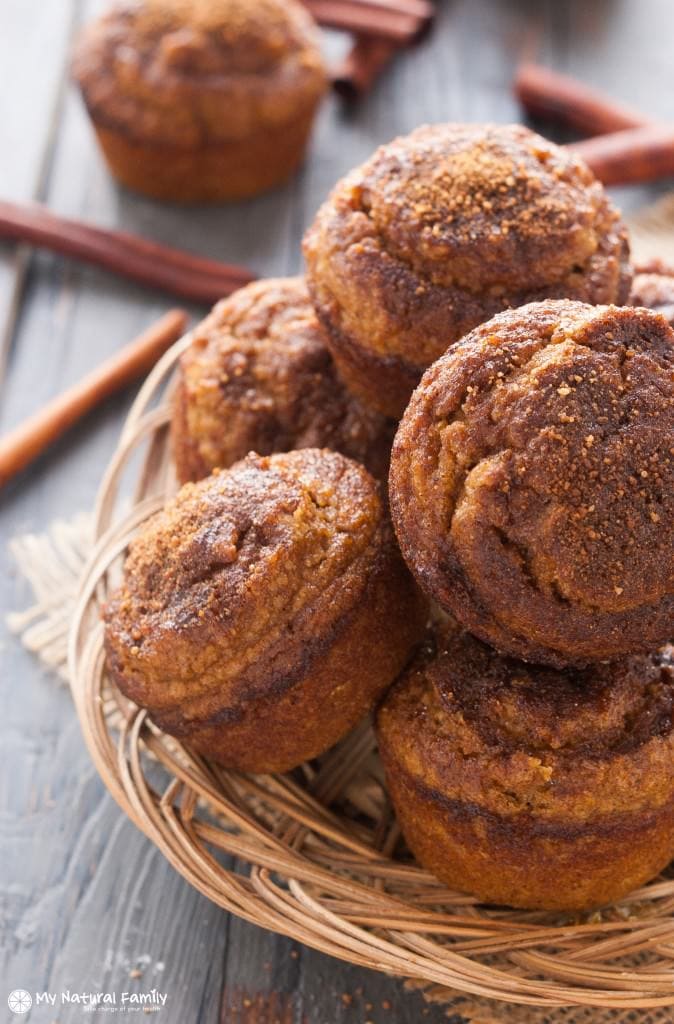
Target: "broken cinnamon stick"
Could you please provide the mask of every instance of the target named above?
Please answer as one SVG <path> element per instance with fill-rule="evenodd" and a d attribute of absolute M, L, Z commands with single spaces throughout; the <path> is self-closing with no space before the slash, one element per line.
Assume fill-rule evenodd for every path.
<path fill-rule="evenodd" d="M 571 144 L 571 148 L 580 155 L 605 185 L 619 185 L 643 183 L 674 175 L 674 126 L 650 124 L 640 127 L 598 136 Z"/>
<path fill-rule="evenodd" d="M 51 401 L 42 409 L 0 439 L 0 487 L 33 461 L 83 416 L 116 391 L 151 369 L 160 357 L 185 331 L 188 317 L 184 310 L 174 309 L 166 314 L 156 323 L 75 385 Z"/>
<path fill-rule="evenodd" d="M 351 49 L 333 75 L 333 88 L 344 100 L 353 101 L 368 92 L 401 47 L 393 41 L 372 36 L 357 36 Z"/>
<path fill-rule="evenodd" d="M 357 34 L 351 48 L 341 63 L 332 74 L 333 89 L 346 101 L 354 101 L 368 92 L 391 61 L 403 46 L 394 40 L 375 35 Z M 420 26 L 415 38 L 409 42 L 416 42 L 431 25 L 435 14 L 435 5 L 427 0 L 370 0 L 370 2 L 389 5 L 395 4 L 420 19 Z"/>
<path fill-rule="evenodd" d="M 592 137 L 571 145 L 583 158 L 602 182 L 607 185 L 619 185 L 643 183 L 674 175 L 674 127 L 660 124 L 636 111 L 617 103 L 571 78 L 529 62 L 520 67 L 514 83 L 515 91 L 526 110 L 534 115 L 552 117 L 583 133 L 590 133 Z"/>
<path fill-rule="evenodd" d="M 403 44 L 411 42 L 422 34 L 432 16 L 432 9 L 426 0 L 304 0 L 305 4 L 319 24 L 329 27 L 387 39 Z"/>
<path fill-rule="evenodd" d="M 526 63 L 520 66 L 514 81 L 514 90 L 524 109 L 533 116 L 557 121 L 585 135 L 599 135 L 639 127 L 645 124 L 652 124 L 654 120 L 627 106 L 616 102 L 602 93 L 587 86 L 571 77 L 534 63 Z"/>

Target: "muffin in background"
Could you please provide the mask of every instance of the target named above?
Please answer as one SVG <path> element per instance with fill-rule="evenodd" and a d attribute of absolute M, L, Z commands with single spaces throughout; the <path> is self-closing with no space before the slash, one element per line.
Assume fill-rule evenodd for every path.
<path fill-rule="evenodd" d="M 264 457 L 254 455 L 197 483 L 187 483 L 165 508 L 145 524 L 129 548 L 123 583 L 106 608 L 106 648 L 110 673 L 122 692 L 147 710 L 158 727 L 227 766 L 251 772 L 285 771 L 327 750 L 367 713 L 402 669 L 425 630 L 426 606 L 401 558 L 377 483 L 360 464 L 328 450 L 306 449 Z"/>
<path fill-rule="evenodd" d="M 338 377 L 302 278 L 265 279 L 248 285 L 217 304 L 207 318 L 194 329 L 192 345 L 181 357 L 173 400 L 172 445 L 179 482 L 201 479 L 216 468 L 226 468 L 252 451 L 262 455 L 302 448 L 330 448 L 361 462 L 378 478 L 386 477 L 396 423 L 364 407 L 346 389 Z"/>
<path fill-rule="evenodd" d="M 419 862 L 450 887 L 473 895 L 485 902 L 524 908 L 568 911 L 593 908 L 618 900 L 658 874 L 674 856 L 674 665 L 672 648 L 586 669 L 560 671 L 525 664 L 500 655 L 467 634 L 454 630 L 440 642 L 438 655 L 430 643 L 387 694 L 377 711 L 376 730 L 389 790 L 406 841 Z"/>
<path fill-rule="evenodd" d="M 82 32 L 75 49 L 73 70 L 111 172 L 126 187 L 159 199 L 190 203 L 236 200 L 268 190 L 287 179 L 302 161 L 318 103 L 326 90 L 327 80 L 314 21 L 299 0 L 120 0 Z"/>
<path fill-rule="evenodd" d="M 626 302 L 632 277 L 626 228 L 598 180 L 580 158 L 519 125 L 451 124 L 426 125 L 379 148 L 369 160 L 340 181 L 319 211 L 304 240 L 309 288 L 341 376 L 356 395 L 386 415 L 399 418 L 424 370 L 464 334 L 499 311 L 544 298 L 572 298 L 591 303 Z"/>

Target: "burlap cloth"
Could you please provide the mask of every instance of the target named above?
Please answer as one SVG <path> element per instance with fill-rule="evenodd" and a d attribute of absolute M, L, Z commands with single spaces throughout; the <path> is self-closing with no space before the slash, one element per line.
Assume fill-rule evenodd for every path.
<path fill-rule="evenodd" d="M 33 653 L 55 678 L 67 684 L 67 633 L 76 598 L 79 576 L 91 548 L 91 534 L 88 515 L 82 514 L 69 521 L 55 520 L 43 534 L 26 534 L 10 540 L 9 546 L 19 573 L 29 582 L 33 595 L 33 604 L 25 610 L 11 613 L 7 618 L 8 629 L 17 636 L 25 648 Z M 497 1002 L 463 994 L 444 987 L 425 987 L 406 981 L 407 988 L 421 988 L 427 1002 L 443 1004 L 449 1017 L 458 1014 L 473 1024 L 618 1024 L 674 1024 L 674 1009 L 663 1008 L 632 1011 L 574 1007 L 547 1010 Z M 661 259 L 674 266 L 674 193 L 628 219 L 635 260 Z"/>

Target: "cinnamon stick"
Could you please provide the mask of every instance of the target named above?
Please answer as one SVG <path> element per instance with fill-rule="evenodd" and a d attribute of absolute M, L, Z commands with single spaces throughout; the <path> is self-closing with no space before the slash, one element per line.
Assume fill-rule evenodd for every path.
<path fill-rule="evenodd" d="M 363 3 L 410 14 L 423 19 L 432 18 L 434 12 L 433 3 L 429 0 L 352 0 L 350 1 L 362 5 Z"/>
<path fill-rule="evenodd" d="M 583 133 L 591 133 L 593 137 L 571 145 L 583 158 L 602 182 L 607 185 L 619 185 L 643 183 L 674 175 L 674 127 L 660 124 L 626 106 L 617 103 L 571 78 L 529 62 L 520 68 L 515 80 L 515 91 L 526 110 L 535 115 L 552 117 Z"/>
<path fill-rule="evenodd" d="M 165 314 L 161 319 L 78 383 L 51 401 L 40 411 L 0 439 L 0 488 L 27 466 L 83 416 L 97 406 L 106 398 L 136 378 L 149 372 L 162 354 L 185 332 L 188 316 L 183 310 L 175 309 Z"/>
<path fill-rule="evenodd" d="M 432 10 L 425 0 L 304 0 L 305 4 L 319 24 L 329 27 L 387 39 L 403 44 L 411 42 L 423 33 L 432 14 Z"/>
<path fill-rule="evenodd" d="M 333 87 L 340 96 L 348 101 L 352 101 L 367 93 L 400 49 L 399 44 L 387 39 L 361 35 L 356 37 L 352 47 L 333 75 Z"/>
<path fill-rule="evenodd" d="M 0 236 L 40 246 L 73 258 L 98 265 L 140 283 L 162 289 L 187 299 L 210 304 L 254 279 L 254 275 L 245 268 L 221 263 L 162 245 L 125 232 L 102 229 L 56 215 L 40 204 L 21 204 L 0 200 Z"/>
<path fill-rule="evenodd" d="M 674 126 L 650 124 L 640 127 L 598 136 L 572 144 L 571 148 L 580 155 L 605 185 L 619 185 L 643 183 L 674 175 Z"/>
<path fill-rule="evenodd" d="M 555 120 L 585 135 L 599 135 L 638 127 L 655 122 L 649 118 L 625 105 L 616 102 L 602 93 L 587 86 L 571 77 L 534 63 L 524 63 L 519 68 L 514 83 L 514 90 L 524 109 L 533 116 Z"/>
<path fill-rule="evenodd" d="M 394 40 L 377 35 L 370 35 L 361 33 L 356 35 L 353 45 L 339 66 L 335 69 L 332 79 L 334 90 L 346 100 L 353 101 L 368 92 L 382 72 L 401 48 L 401 44 Z M 420 23 L 414 39 L 407 42 L 416 42 L 430 26 L 435 15 L 435 5 L 427 0 L 369 0 L 370 3 L 397 8 L 417 17 Z"/>

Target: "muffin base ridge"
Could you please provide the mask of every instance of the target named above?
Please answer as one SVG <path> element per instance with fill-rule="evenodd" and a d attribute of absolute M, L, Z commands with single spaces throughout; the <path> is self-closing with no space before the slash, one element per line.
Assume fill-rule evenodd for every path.
<path fill-rule="evenodd" d="M 569 911 L 589 910 L 613 903 L 657 875 L 671 861 L 671 837 L 674 833 L 674 798 L 656 813 L 641 815 L 635 822 L 627 815 L 590 821 L 584 828 L 554 824 L 525 827 L 477 807 L 449 801 L 398 770 L 389 776 L 388 786 L 403 833 L 415 858 L 448 886 L 479 896 L 481 902 L 518 908 Z M 559 874 L 564 873 L 564 893 L 559 893 Z M 490 845 L 490 856 L 483 855 L 485 837 Z"/>
<path fill-rule="evenodd" d="M 662 871 L 674 856 L 674 665 L 671 648 L 584 670 L 559 671 L 506 658 L 450 625 L 444 635 L 428 641 L 378 706 L 376 730 L 387 786 L 403 835 L 419 863 L 452 889 L 470 894 L 482 902 L 535 910 L 584 911 L 620 900 Z"/>
<path fill-rule="evenodd" d="M 389 418 L 397 420 L 405 408 L 410 395 L 419 382 L 419 370 L 394 356 L 383 358 L 369 352 L 353 340 L 351 336 L 338 328 L 319 301 L 315 301 L 316 313 L 326 334 L 333 360 L 345 385 L 362 404 Z"/>
<path fill-rule="evenodd" d="M 112 174 L 123 185 L 131 190 L 156 199 L 188 204 L 213 203 L 245 199 L 270 190 L 286 182 L 302 163 L 313 121 L 313 110 L 311 115 L 286 125 L 231 142 L 215 143 L 195 148 L 159 144 L 132 137 L 111 127 L 94 122 L 97 138 Z"/>

